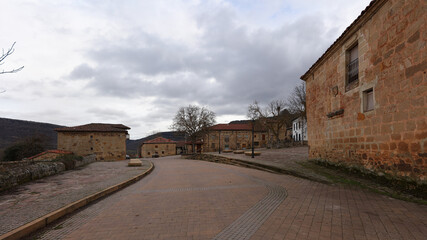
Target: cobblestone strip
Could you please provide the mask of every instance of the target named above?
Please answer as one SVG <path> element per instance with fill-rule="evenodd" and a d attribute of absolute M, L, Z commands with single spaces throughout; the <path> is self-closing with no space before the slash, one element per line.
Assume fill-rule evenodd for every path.
<path fill-rule="evenodd" d="M 230 239 L 249 239 L 267 219 L 274 211 L 283 201 L 287 197 L 287 193 L 285 189 L 278 185 L 274 185 L 270 183 L 264 182 L 265 186 L 269 189 L 268 195 L 261 200 L 247 211 L 235 221 L 216 236 L 214 238 L 215 240 Z"/>

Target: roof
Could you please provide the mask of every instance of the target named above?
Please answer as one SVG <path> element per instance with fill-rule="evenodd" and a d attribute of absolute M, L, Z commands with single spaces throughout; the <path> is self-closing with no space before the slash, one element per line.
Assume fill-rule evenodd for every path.
<path fill-rule="evenodd" d="M 116 124 L 98 123 L 90 123 L 92 124 L 80 125 L 82 126 L 69 127 L 59 128 L 55 129 L 55 131 L 60 132 L 127 132 L 128 128 L 129 130 L 130 128 L 124 125 L 120 124 Z"/>
<path fill-rule="evenodd" d="M 33 159 L 40 156 L 48 153 L 63 154 L 71 154 L 73 153 L 69 151 L 59 150 L 48 150 L 43 152 L 30 157 L 27 159 Z"/>
<path fill-rule="evenodd" d="M 372 0 L 370 3 L 360 14 L 345 30 L 335 41 L 322 55 L 309 69 L 305 74 L 300 77 L 302 80 L 306 80 L 310 73 L 312 73 L 319 64 L 327 57 L 334 52 L 339 45 L 349 37 L 356 31 L 380 8 L 381 8 L 384 3 L 389 0 Z"/>
<path fill-rule="evenodd" d="M 176 143 L 175 141 L 161 137 L 156 137 L 158 138 L 155 138 L 151 140 L 146 141 L 142 144 L 147 144 L 162 143 Z"/>
<path fill-rule="evenodd" d="M 210 130 L 214 130 L 218 131 L 220 130 L 233 131 L 243 130 L 245 131 L 250 130 L 250 131 L 252 130 L 252 126 L 249 124 L 217 124 L 211 127 L 210 126 Z"/>

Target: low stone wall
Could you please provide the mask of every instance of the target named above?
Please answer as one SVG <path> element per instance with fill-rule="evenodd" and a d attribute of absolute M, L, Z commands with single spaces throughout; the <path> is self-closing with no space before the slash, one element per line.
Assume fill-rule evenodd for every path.
<path fill-rule="evenodd" d="M 0 162 L 0 191 L 6 190 L 18 185 L 38 179 L 49 176 L 57 174 L 63 171 L 72 169 L 86 165 L 90 163 L 95 162 L 96 155 L 94 154 L 83 157 L 82 159 L 76 159 L 68 160 L 67 162 L 59 160 L 51 161 L 36 161 L 28 160 L 9 162 Z"/>
<path fill-rule="evenodd" d="M 61 162 L 36 162 L 29 160 L 24 161 L 6 162 L 0 162 L 0 191 L 2 191 L 23 183 L 49 176 L 53 175 L 65 170 L 65 165 Z"/>

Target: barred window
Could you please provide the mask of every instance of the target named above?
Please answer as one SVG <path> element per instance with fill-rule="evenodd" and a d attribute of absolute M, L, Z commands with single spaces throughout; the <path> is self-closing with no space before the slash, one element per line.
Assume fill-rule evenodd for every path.
<path fill-rule="evenodd" d="M 347 71 L 347 85 L 357 81 L 358 79 L 358 75 L 359 71 L 358 64 L 359 63 L 358 58 L 358 45 L 355 45 L 347 51 L 348 58 Z"/>

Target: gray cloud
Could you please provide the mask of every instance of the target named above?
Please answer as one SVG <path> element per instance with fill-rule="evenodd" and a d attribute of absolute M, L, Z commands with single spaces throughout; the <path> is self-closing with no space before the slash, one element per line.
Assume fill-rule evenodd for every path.
<path fill-rule="evenodd" d="M 325 27 L 321 16 L 305 16 L 272 30 L 263 28 L 251 29 L 239 24 L 233 11 L 226 7 L 218 7 L 210 11 L 199 10 L 196 16 L 198 27 L 201 33 L 196 45 L 166 39 L 141 31 L 135 33 L 120 43 L 104 41 L 98 47 L 86 53 L 100 67 L 92 68 L 85 64 L 77 66 L 70 75 L 74 78 L 93 78 L 87 85 L 100 93 L 124 98 L 147 97 L 169 98 L 174 99 L 174 106 L 178 103 L 198 102 L 202 105 L 217 106 L 217 114 L 244 114 L 248 104 L 255 100 L 266 103 L 273 99 L 286 97 L 300 80 L 299 78 L 332 42 L 337 30 L 324 31 Z"/>

